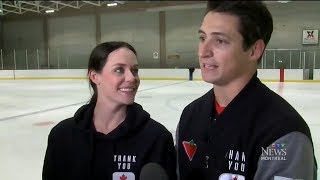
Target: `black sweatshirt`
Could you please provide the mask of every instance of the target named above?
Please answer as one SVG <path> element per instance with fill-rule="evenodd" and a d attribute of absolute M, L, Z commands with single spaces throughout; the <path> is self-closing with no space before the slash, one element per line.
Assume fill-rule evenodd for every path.
<path fill-rule="evenodd" d="M 164 126 L 150 118 L 150 115 L 137 103 L 128 106 L 126 118 L 119 126 L 107 135 L 97 132 L 94 127 L 92 119 L 94 109 L 94 105 L 84 105 L 75 113 L 74 117 L 65 120 L 57 124 L 51 131 L 48 138 L 48 145 L 45 157 L 43 169 L 43 180 L 110 180 L 115 179 L 138 180 L 141 169 L 144 165 L 150 162 L 154 162 L 159 164 L 165 169 L 171 180 L 176 180 L 175 170 L 176 166 L 174 145 L 172 135 Z"/>
<path fill-rule="evenodd" d="M 177 130 L 178 167 L 180 180 L 194 179 L 209 180 L 228 180 L 232 179 L 243 180 L 299 179 L 310 180 L 316 180 L 317 167 L 315 159 L 310 131 L 307 125 L 303 119 L 292 106 L 281 97 L 261 83 L 259 79 L 255 75 L 246 86 L 229 104 L 219 116 L 214 108 L 215 97 L 213 89 L 201 97 L 189 104 L 183 111 Z"/>

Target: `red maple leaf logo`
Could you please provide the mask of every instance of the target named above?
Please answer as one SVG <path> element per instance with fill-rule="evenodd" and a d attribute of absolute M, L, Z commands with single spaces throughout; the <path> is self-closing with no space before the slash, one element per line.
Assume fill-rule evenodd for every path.
<path fill-rule="evenodd" d="M 236 175 L 232 180 L 237 180 L 237 179 Z"/>
<path fill-rule="evenodd" d="M 127 178 L 128 177 L 123 174 L 120 178 L 120 180 L 126 180 Z"/>
<path fill-rule="evenodd" d="M 193 158 L 197 148 L 197 146 L 192 139 L 190 142 L 186 141 L 183 141 L 182 143 L 184 147 L 186 153 L 190 161 L 192 161 Z"/>

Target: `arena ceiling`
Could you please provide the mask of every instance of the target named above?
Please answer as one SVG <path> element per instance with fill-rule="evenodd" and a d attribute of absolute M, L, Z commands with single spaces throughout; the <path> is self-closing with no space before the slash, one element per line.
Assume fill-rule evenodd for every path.
<path fill-rule="evenodd" d="M 137 10 L 155 11 L 180 9 L 202 8 L 205 7 L 205 1 L 141 1 L 27 1 L 4 1 L 0 0 L 0 15 L 3 17 L 31 16 L 39 16 L 48 15 L 50 11 L 55 11 L 52 14 L 56 15 L 73 14 L 95 12 L 115 12 Z M 117 6 L 114 6 L 116 2 Z"/>

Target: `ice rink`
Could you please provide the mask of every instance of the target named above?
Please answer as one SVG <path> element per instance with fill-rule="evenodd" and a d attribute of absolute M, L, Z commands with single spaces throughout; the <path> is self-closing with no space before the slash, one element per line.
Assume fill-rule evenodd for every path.
<path fill-rule="evenodd" d="M 78 108 L 89 100 L 90 96 L 89 86 L 87 80 L 1 80 L 0 83 L 0 152 L 0 180 L 41 180 L 42 166 L 47 143 L 47 137 L 50 130 L 57 123 L 66 118 L 71 117 Z M 160 81 L 142 80 L 136 98 L 136 102 L 141 104 L 151 115 L 156 120 L 163 124 L 174 134 L 182 110 L 186 105 L 206 92 L 213 86 L 201 81 Z M 315 147 L 316 157 L 319 161 L 320 155 L 320 121 L 319 117 L 320 101 L 320 83 L 299 83 L 289 82 L 282 84 L 275 82 L 265 82 L 266 85 L 276 92 L 282 95 L 304 118 L 310 127 L 313 138 L 313 142 Z"/>

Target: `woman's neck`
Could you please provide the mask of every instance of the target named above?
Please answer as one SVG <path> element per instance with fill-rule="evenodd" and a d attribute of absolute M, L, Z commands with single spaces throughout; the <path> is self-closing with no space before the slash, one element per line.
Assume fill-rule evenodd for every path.
<path fill-rule="evenodd" d="M 127 107 L 126 105 L 120 106 L 113 106 L 109 104 L 105 103 L 102 103 L 98 101 L 96 104 L 94 111 L 93 120 L 96 131 L 99 132 L 106 134 L 110 133 L 112 131 L 125 120 Z"/>

